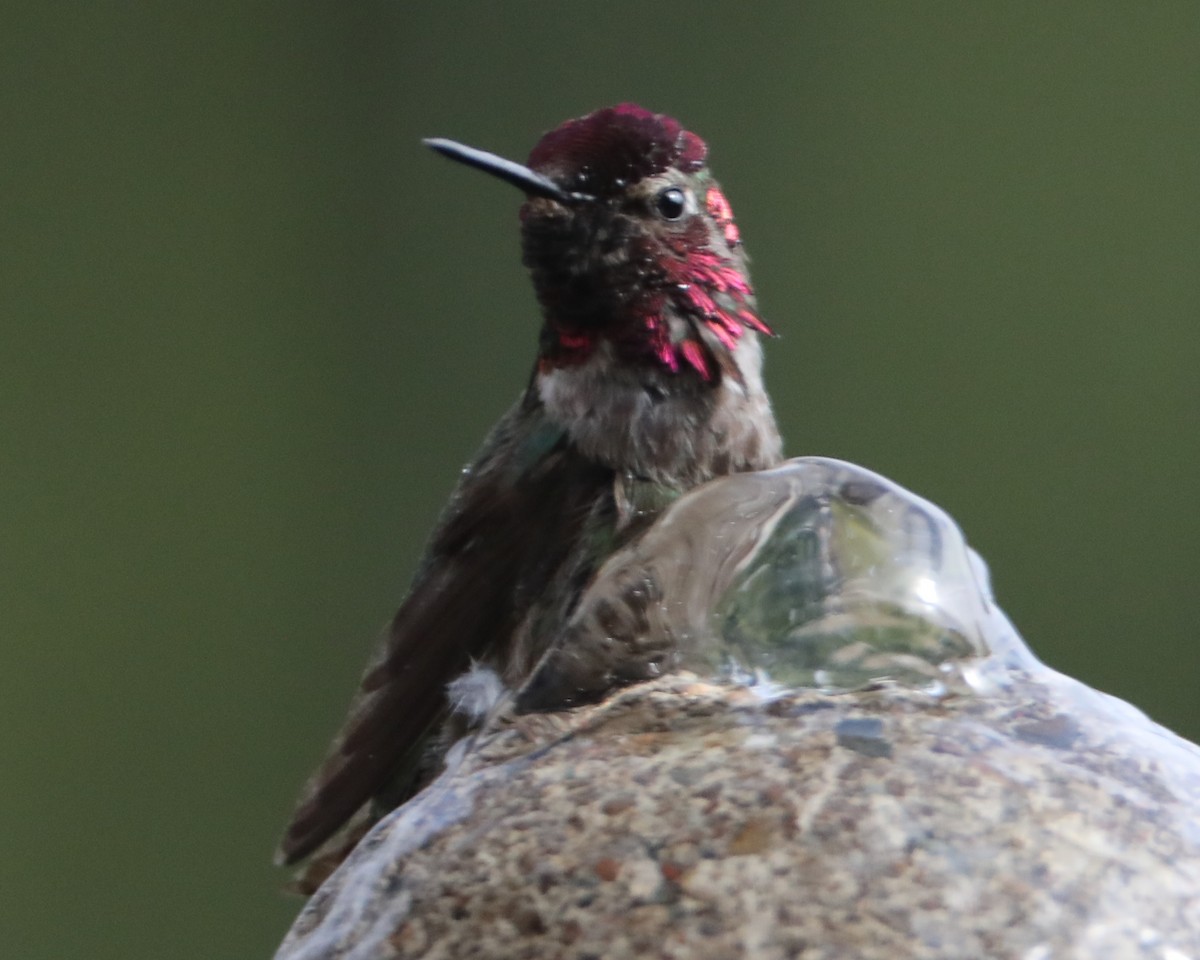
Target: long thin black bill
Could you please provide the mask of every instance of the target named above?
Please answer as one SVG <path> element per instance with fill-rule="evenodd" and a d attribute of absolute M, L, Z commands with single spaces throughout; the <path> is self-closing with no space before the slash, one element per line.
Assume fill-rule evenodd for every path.
<path fill-rule="evenodd" d="M 594 199 L 588 195 L 565 191 L 548 178 L 522 165 L 489 152 L 470 147 L 451 140 L 440 138 L 426 138 L 422 143 L 437 152 L 451 159 L 493 175 L 517 187 L 529 195 L 547 197 L 567 204 Z"/>

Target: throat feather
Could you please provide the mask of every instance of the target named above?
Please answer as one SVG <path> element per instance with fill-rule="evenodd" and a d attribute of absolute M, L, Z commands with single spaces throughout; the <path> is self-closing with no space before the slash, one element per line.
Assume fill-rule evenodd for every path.
<path fill-rule="evenodd" d="M 704 381 L 718 380 L 730 367 L 724 355 L 731 355 L 748 329 L 771 336 L 771 328 L 757 315 L 752 288 L 738 264 L 706 247 L 693 248 L 661 265 L 659 281 L 641 295 L 621 298 L 621 310 L 601 326 L 581 328 L 566 324 L 549 312 L 540 370 L 579 365 L 590 360 L 602 340 L 610 343 L 619 358 L 636 364 L 648 362 L 673 374 L 687 369 Z"/>

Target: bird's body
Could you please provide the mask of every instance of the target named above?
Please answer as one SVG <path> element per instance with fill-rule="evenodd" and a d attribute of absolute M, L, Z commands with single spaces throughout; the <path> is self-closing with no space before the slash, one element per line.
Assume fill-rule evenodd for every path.
<path fill-rule="evenodd" d="M 366 674 L 342 732 L 302 799 L 280 847 L 280 860 L 290 863 L 308 856 L 372 799 L 386 809 L 437 767 L 439 754 L 486 706 L 485 691 L 518 689 L 560 631 L 597 567 L 680 493 L 717 476 L 777 464 L 782 448 L 762 383 L 759 332 L 771 332 L 759 317 L 729 205 L 704 165 L 705 144 L 671 119 L 625 103 L 564 124 L 542 137 L 526 168 L 443 140 L 430 142 L 434 148 L 519 185 L 528 195 L 521 212 L 523 250 L 545 318 L 537 362 L 526 392 L 496 425 L 448 503 L 411 586 Z"/>

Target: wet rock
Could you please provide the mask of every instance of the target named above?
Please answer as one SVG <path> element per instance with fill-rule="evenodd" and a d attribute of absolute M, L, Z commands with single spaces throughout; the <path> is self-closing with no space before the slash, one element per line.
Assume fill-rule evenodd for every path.
<path fill-rule="evenodd" d="M 308 958 L 876 958 L 1200 958 L 1200 749 L 1157 726 L 1132 707 L 1047 669 L 1030 653 L 990 597 L 985 571 L 946 514 L 869 472 L 833 461 L 810 459 L 709 485 L 683 499 L 641 541 L 606 564 L 568 629 L 522 696 L 499 712 L 435 783 L 379 824 L 305 907 L 278 953 L 280 960 Z"/>

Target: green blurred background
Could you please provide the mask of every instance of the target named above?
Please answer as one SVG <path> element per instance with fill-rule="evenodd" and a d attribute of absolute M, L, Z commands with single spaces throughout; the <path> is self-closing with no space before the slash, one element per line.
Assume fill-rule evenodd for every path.
<path fill-rule="evenodd" d="M 1200 286 L 1200 5 L 1176 3 L 838 3 L 658 4 L 6 4 L 0 36 L 0 317 L 2 664 L 0 668 L 0 940 L 10 957 L 267 957 L 297 909 L 268 860 L 295 793 L 335 729 L 377 629 L 392 611 L 457 470 L 527 378 L 538 320 L 516 246 L 516 192 L 426 153 L 417 138 L 446 135 L 520 158 L 558 121 L 625 98 L 674 114 L 705 137 L 746 239 L 764 312 L 784 337 L 770 344 L 768 373 L 790 453 L 830 454 L 867 464 L 950 509 L 991 564 L 1000 602 L 1050 664 L 1128 699 L 1186 736 L 1200 737 L 1194 609 L 1200 523 L 1195 510 Z"/>

